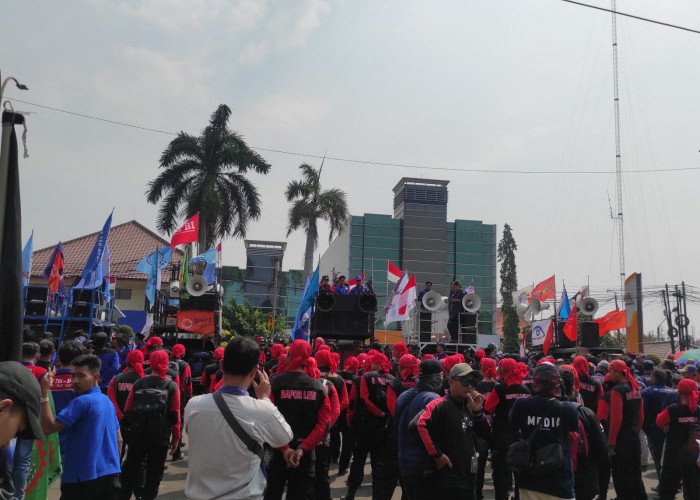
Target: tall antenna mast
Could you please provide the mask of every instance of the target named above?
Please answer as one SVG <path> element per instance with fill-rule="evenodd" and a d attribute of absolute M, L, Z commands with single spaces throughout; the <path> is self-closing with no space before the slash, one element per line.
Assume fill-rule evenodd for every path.
<path fill-rule="evenodd" d="M 616 152 L 616 180 L 617 216 L 612 216 L 616 223 L 618 231 L 618 249 L 619 255 L 620 289 L 621 297 L 624 304 L 625 262 L 623 218 L 622 179 L 621 144 L 620 121 L 619 94 L 618 75 L 618 49 L 616 19 L 616 0 L 611 0 L 612 22 L 613 73 L 614 89 L 615 140 Z"/>

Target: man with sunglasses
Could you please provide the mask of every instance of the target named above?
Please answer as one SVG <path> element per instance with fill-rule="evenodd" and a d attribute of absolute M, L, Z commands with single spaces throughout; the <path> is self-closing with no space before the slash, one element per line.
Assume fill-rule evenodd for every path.
<path fill-rule="evenodd" d="M 458 363 L 449 371 L 449 395 L 431 401 L 418 421 L 418 430 L 426 450 L 433 461 L 434 471 L 424 478 L 431 486 L 436 498 L 451 498 L 469 500 L 475 499 L 475 475 L 478 469 L 478 454 L 475 444 L 475 438 L 488 439 L 491 431 L 489 423 L 483 411 L 484 396 L 476 392 L 475 388 L 481 378 L 480 372 L 474 371 L 467 363 Z"/>

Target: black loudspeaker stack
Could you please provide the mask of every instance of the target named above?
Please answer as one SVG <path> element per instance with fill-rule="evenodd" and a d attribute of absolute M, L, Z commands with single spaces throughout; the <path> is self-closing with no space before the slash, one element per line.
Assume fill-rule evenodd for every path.
<path fill-rule="evenodd" d="M 576 347 L 576 341 L 571 341 L 565 334 L 563 330 L 566 321 L 557 319 L 556 322 L 556 331 L 557 339 L 556 343 L 557 347 L 562 348 L 572 348 Z"/>
<path fill-rule="evenodd" d="M 599 324 L 595 322 L 590 321 L 580 323 L 580 346 L 583 347 L 590 348 L 599 347 L 600 345 Z"/>
<path fill-rule="evenodd" d="M 375 318 L 374 311 L 364 312 L 358 303 L 362 295 L 338 295 L 333 296 L 334 300 L 332 307 L 328 310 L 322 311 L 316 307 L 312 315 L 310 327 L 312 336 L 321 336 L 325 338 L 348 339 L 364 339 L 374 337 L 374 322 Z"/>
<path fill-rule="evenodd" d="M 421 343 L 427 343 L 432 341 L 431 335 L 432 331 L 432 312 L 419 311 L 419 339 Z"/>
<path fill-rule="evenodd" d="M 45 316 L 46 312 L 48 288 L 47 286 L 37 286 L 33 285 L 31 286 L 27 286 L 25 304 L 25 309 L 24 316 Z"/>

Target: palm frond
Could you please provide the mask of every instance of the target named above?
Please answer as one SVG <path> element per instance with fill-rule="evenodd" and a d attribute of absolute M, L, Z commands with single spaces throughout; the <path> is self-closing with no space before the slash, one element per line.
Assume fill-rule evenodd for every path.
<path fill-rule="evenodd" d="M 308 185 L 301 181 L 295 180 L 289 182 L 286 189 L 285 193 L 287 201 L 290 202 L 296 199 L 296 198 L 307 199 L 312 196 L 312 191 Z"/>
<path fill-rule="evenodd" d="M 335 188 L 326 190 L 320 193 L 317 199 L 319 217 L 328 221 L 330 226 L 329 241 L 332 241 L 335 234 L 340 232 L 347 223 L 349 216 L 345 192 L 339 189 Z"/>
<path fill-rule="evenodd" d="M 179 227 L 178 219 L 181 215 L 180 205 L 186 200 L 189 187 L 189 182 L 184 180 L 173 186 L 168 195 L 163 200 L 158 211 L 157 225 L 158 229 L 166 234 L 170 234 Z"/>
<path fill-rule="evenodd" d="M 167 168 L 180 160 L 195 158 L 199 157 L 199 144 L 197 138 L 184 132 L 180 132 L 176 138 L 171 141 L 161 155 L 160 164 L 160 168 Z"/>
<path fill-rule="evenodd" d="M 149 188 L 146 190 L 147 201 L 153 204 L 157 203 L 165 193 L 181 182 L 183 178 L 201 169 L 201 165 L 197 159 L 191 158 L 182 158 L 171 164 L 167 169 L 163 171 L 153 180 L 148 183 Z"/>

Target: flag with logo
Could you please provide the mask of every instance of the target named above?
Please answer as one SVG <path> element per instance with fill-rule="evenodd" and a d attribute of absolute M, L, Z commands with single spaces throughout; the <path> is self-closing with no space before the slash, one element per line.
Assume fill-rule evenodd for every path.
<path fill-rule="evenodd" d="M 104 283 L 104 289 L 105 303 L 109 304 L 111 300 L 110 281 L 110 254 L 109 247 L 107 244 L 102 260 L 102 280 Z"/>
<path fill-rule="evenodd" d="M 390 282 L 396 283 L 400 280 L 403 275 L 403 271 L 391 263 L 390 259 L 388 262 L 387 279 Z"/>
<path fill-rule="evenodd" d="M 546 300 L 555 300 L 555 277 L 554 275 L 549 278 L 537 284 L 532 291 L 530 298 L 531 302 L 533 298 L 537 298 L 540 302 L 544 302 Z"/>
<path fill-rule="evenodd" d="M 149 271 L 149 277 L 147 282 L 145 294 L 149 302 L 149 310 L 153 307 L 155 303 L 155 299 L 156 291 L 160 289 L 160 270 L 157 263 L 157 259 L 152 259 L 151 267 Z M 150 255 L 158 255 L 158 249 Z"/>
<path fill-rule="evenodd" d="M 518 290 L 512 293 L 513 303 L 515 305 L 519 303 L 528 304 L 530 299 L 530 296 L 534 287 L 531 284 Z"/>
<path fill-rule="evenodd" d="M 29 282 L 31 271 L 32 262 L 33 244 L 33 230 L 22 252 L 22 261 L 23 283 L 24 286 L 27 286 Z"/>
<path fill-rule="evenodd" d="M 194 257 L 190 260 L 191 263 L 204 262 L 207 264 L 211 264 L 213 265 L 217 263 L 217 255 L 218 251 L 217 248 L 212 248 L 201 254 Z"/>
<path fill-rule="evenodd" d="M 319 267 L 317 266 L 313 274 L 308 277 L 303 291 L 302 296 L 297 312 L 292 330 L 292 336 L 293 340 L 300 339 L 308 341 L 308 325 L 304 328 L 311 314 L 311 308 L 315 300 L 319 287 Z"/>
<path fill-rule="evenodd" d="M 65 290 L 63 277 L 64 269 L 64 255 L 61 241 L 60 241 L 54 249 L 43 274 L 44 279 L 48 279 L 49 293 L 53 294 L 57 293 L 61 296 L 65 296 Z"/>
<path fill-rule="evenodd" d="M 178 245 L 185 244 L 197 241 L 198 232 L 199 214 L 197 213 L 185 222 L 185 224 L 174 233 L 171 239 L 171 247 L 174 248 Z"/>
<path fill-rule="evenodd" d="M 393 297 L 392 302 L 386 316 L 385 324 L 397 321 L 404 321 L 410 319 L 410 311 L 415 307 L 416 295 L 415 275 L 411 275 L 410 279 L 403 281 L 407 274 L 399 283 L 404 285 L 399 289 L 399 293 Z"/>
<path fill-rule="evenodd" d="M 136 267 L 136 271 L 143 274 L 150 274 L 152 266 L 156 259 L 156 253 L 157 255 L 158 269 L 164 269 L 170 262 L 172 255 L 172 247 L 165 247 L 159 249 L 144 256 Z"/>
<path fill-rule="evenodd" d="M 404 272 L 402 278 L 395 285 L 391 293 L 387 298 L 386 304 L 384 306 L 382 310 L 376 318 L 375 324 L 379 322 L 381 319 L 387 315 L 393 303 L 394 298 L 399 294 L 405 285 L 408 281 L 408 275 Z"/>
<path fill-rule="evenodd" d="M 98 287 L 102 284 L 102 259 L 107 243 L 112 221 L 112 212 L 107 219 L 102 229 L 97 238 L 83 270 L 80 282 L 73 288 L 85 288 L 90 289 Z"/>

